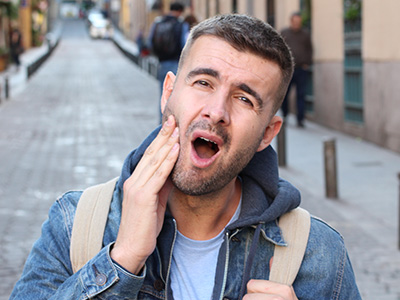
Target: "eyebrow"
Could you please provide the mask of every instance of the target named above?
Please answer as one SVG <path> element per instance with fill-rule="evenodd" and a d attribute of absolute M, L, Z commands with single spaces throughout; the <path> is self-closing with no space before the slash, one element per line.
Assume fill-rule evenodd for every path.
<path fill-rule="evenodd" d="M 219 72 L 213 69 L 209 68 L 197 68 L 191 71 L 190 71 L 186 77 L 186 79 L 189 79 L 198 75 L 209 75 L 217 79 L 220 79 L 220 75 Z"/>
<path fill-rule="evenodd" d="M 262 99 L 258 93 L 247 85 L 248 84 L 242 83 L 238 85 L 238 88 L 249 94 L 255 98 L 259 106 L 260 111 L 263 107 L 264 103 Z"/>

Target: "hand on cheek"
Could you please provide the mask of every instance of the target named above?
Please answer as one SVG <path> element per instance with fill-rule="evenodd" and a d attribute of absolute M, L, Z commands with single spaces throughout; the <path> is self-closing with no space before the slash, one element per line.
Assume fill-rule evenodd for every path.
<path fill-rule="evenodd" d="M 171 187 L 168 178 L 178 157 L 179 149 L 179 134 L 173 116 L 169 116 L 168 120 L 164 123 L 160 132 L 154 140 L 149 146 L 132 174 L 124 183 L 124 195 L 123 199 L 121 221 L 116 242 L 111 252 L 111 257 L 119 264 L 132 273 L 138 274 L 143 267 L 149 255 L 154 251 L 156 244 L 156 240 L 162 228 L 168 195 Z"/>

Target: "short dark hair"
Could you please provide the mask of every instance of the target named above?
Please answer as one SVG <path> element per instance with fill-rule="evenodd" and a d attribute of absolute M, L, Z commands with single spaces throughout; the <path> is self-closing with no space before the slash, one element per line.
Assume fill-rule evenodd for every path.
<path fill-rule="evenodd" d="M 178 2 L 174 2 L 170 4 L 170 10 L 172 11 L 176 11 L 183 12 L 184 10 L 184 5 Z"/>
<path fill-rule="evenodd" d="M 291 18 L 298 16 L 296 17 L 302 17 L 302 16 L 301 12 L 295 11 L 297 12 L 293 12 L 291 15 Z"/>
<path fill-rule="evenodd" d="M 288 86 L 293 74 L 294 63 L 291 51 L 279 33 L 270 25 L 256 18 L 247 15 L 231 14 L 226 15 L 219 15 L 205 20 L 201 22 L 192 29 L 185 47 L 182 52 L 178 71 L 179 70 L 195 40 L 204 35 L 214 36 L 225 41 L 238 51 L 245 52 L 247 51 L 268 60 L 275 62 L 281 69 L 282 77 L 273 108 L 274 115 L 279 109 L 286 93 Z"/>

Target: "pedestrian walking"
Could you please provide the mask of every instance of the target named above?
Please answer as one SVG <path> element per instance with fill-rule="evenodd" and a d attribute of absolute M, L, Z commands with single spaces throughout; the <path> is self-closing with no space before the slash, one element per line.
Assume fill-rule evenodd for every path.
<path fill-rule="evenodd" d="M 139 49 L 139 52 L 141 57 L 145 57 L 145 56 L 149 55 L 149 50 L 147 44 L 147 42 L 144 37 L 143 30 L 144 29 L 140 29 L 140 30 L 136 38 L 136 43 Z"/>
<path fill-rule="evenodd" d="M 280 107 L 293 72 L 293 59 L 281 36 L 272 27 L 260 20 L 246 15 L 218 15 L 202 22 L 193 28 L 182 54 L 178 73 L 167 72 L 161 102 L 163 121 L 126 159 L 119 178 L 110 193 L 110 206 L 104 218 L 105 230 L 98 252 L 74 271 L 70 253 L 76 253 L 71 245 L 72 233 L 82 231 L 88 238 L 96 233 L 85 231 L 85 227 L 76 228 L 75 220 L 89 219 L 93 212 L 81 209 L 82 192 L 69 192 L 60 197 L 50 210 L 49 216 L 42 228 L 42 234 L 29 255 L 21 278 L 14 288 L 11 299 L 177 299 L 284 299 L 288 300 L 307 299 L 361 299 L 344 243 L 340 235 L 320 219 L 308 216 L 310 229 L 302 262 L 294 283 L 287 285 L 270 281 L 270 268 L 274 269 L 276 247 L 291 247 L 279 227 L 286 214 L 300 205 L 300 195 L 297 189 L 288 182 L 279 178 L 276 154 L 270 144 L 281 128 L 282 118 L 276 114 Z M 93 229 L 98 230 L 101 222 L 95 219 Z M 288 232 L 293 233 L 297 226 L 292 226 Z"/>
<path fill-rule="evenodd" d="M 20 55 L 24 52 L 24 48 L 22 44 L 22 37 L 20 32 L 18 29 L 14 29 L 11 34 L 10 47 L 10 51 L 12 60 L 15 64 L 17 69 L 18 70 L 20 66 Z"/>
<path fill-rule="evenodd" d="M 170 6 L 170 12 L 164 16 L 156 18 L 151 27 L 149 35 L 149 41 L 148 43 L 151 50 L 157 57 L 159 61 L 159 67 L 157 77 L 160 84 L 160 92 L 162 92 L 163 86 L 163 82 L 167 72 L 171 71 L 176 74 L 178 68 L 179 58 L 182 50 L 185 44 L 189 28 L 188 24 L 181 19 L 184 8 L 183 4 L 174 1 Z M 160 123 L 161 121 L 161 109 L 160 111 Z"/>
<path fill-rule="evenodd" d="M 304 127 L 305 105 L 305 98 L 308 75 L 308 71 L 312 63 L 312 44 L 310 34 L 302 26 L 302 19 L 300 13 L 293 13 L 290 19 L 290 26 L 282 31 L 281 33 L 292 52 L 295 62 L 295 67 L 292 79 L 289 86 L 287 93 L 282 104 L 282 110 L 284 118 L 286 118 L 289 112 L 289 99 L 288 97 L 292 86 L 296 85 L 296 93 L 297 123 L 298 127 Z"/>

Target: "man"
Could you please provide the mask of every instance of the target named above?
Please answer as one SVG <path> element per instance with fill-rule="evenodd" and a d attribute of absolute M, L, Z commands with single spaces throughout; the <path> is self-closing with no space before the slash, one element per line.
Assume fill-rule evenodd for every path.
<path fill-rule="evenodd" d="M 10 47 L 10 52 L 12 60 L 15 63 L 16 67 L 17 72 L 18 71 L 20 66 L 20 55 L 24 52 L 24 48 L 22 42 L 22 37 L 20 31 L 17 29 L 13 29 L 12 34 L 11 32 Z"/>
<path fill-rule="evenodd" d="M 162 85 L 167 72 L 172 71 L 175 75 L 178 68 L 179 58 L 186 41 L 187 36 L 189 32 L 189 25 L 180 19 L 185 7 L 180 2 L 174 2 L 170 4 L 170 12 L 166 15 L 162 17 L 156 18 L 150 30 L 148 43 L 153 52 L 157 57 L 159 61 L 159 67 L 157 77 L 160 83 L 160 89 L 162 93 Z M 161 33 L 156 34 L 156 30 Z M 161 110 L 160 112 L 160 122 L 161 120 Z"/>
<path fill-rule="evenodd" d="M 309 241 L 301 269 L 292 287 L 267 281 L 275 244 L 285 244 L 276 221 L 282 214 L 300 205 L 299 192 L 286 181 L 279 179 L 275 153 L 269 145 L 281 127 L 282 119 L 275 115 L 284 96 L 293 71 L 293 64 L 289 49 L 276 31 L 262 21 L 243 15 L 216 16 L 202 22 L 192 30 L 182 54 L 177 76 L 170 72 L 166 75 L 161 102 L 164 115 L 162 127 L 157 129 L 135 150 L 127 157 L 113 196 L 103 241 L 104 248 L 76 273 L 72 274 L 69 252 L 71 228 L 80 192 L 68 192 L 51 207 L 48 221 L 44 224 L 42 236 L 34 246 L 21 277 L 10 299 L 144 299 L 302 299 L 360 299 L 351 265 L 342 239 L 338 233 L 320 220 L 312 218 Z"/>
<path fill-rule="evenodd" d="M 289 111 L 289 103 L 288 96 L 292 85 L 296 85 L 297 123 L 298 127 L 304 127 L 305 95 L 308 76 L 307 73 L 312 63 L 312 45 L 310 35 L 306 30 L 302 28 L 302 21 L 301 14 L 295 12 L 290 19 L 290 27 L 285 29 L 281 33 L 292 52 L 295 62 L 295 67 L 293 76 L 286 95 L 282 104 L 282 111 L 285 119 Z"/>

